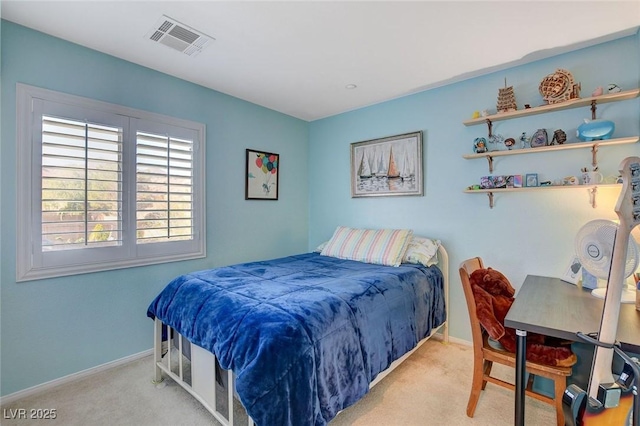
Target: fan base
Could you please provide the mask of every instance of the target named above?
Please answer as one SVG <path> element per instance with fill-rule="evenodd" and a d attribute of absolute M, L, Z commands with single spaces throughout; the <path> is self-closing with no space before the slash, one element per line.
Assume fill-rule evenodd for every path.
<path fill-rule="evenodd" d="M 630 303 L 635 303 L 636 294 L 635 289 L 626 288 L 622 290 L 621 303 L 632 304 Z M 591 291 L 591 295 L 597 298 L 601 299 L 605 298 L 607 288 L 606 287 L 602 288 L 597 288 Z"/>

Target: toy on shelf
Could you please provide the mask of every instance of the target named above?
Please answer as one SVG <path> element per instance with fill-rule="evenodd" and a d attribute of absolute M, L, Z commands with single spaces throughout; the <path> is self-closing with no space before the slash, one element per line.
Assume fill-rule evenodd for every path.
<path fill-rule="evenodd" d="M 531 139 L 530 142 L 530 146 L 533 148 L 545 146 L 549 145 L 548 144 L 548 137 L 546 129 L 538 129 L 534 134 Z"/>
<path fill-rule="evenodd" d="M 513 86 L 507 86 L 506 77 L 505 80 L 505 87 L 499 89 L 497 108 L 497 113 L 503 113 L 517 110 L 517 106 L 515 100 L 515 96 Z"/>
<path fill-rule="evenodd" d="M 551 145 L 562 144 L 567 140 L 567 137 L 565 132 L 561 129 L 558 129 L 554 131 L 554 135 L 551 142 Z"/>
<path fill-rule="evenodd" d="M 623 90 L 616 84 L 612 83 L 608 85 L 608 89 L 607 90 L 609 94 L 618 93 L 619 93 Z"/>
<path fill-rule="evenodd" d="M 512 150 L 515 145 L 515 139 L 513 138 L 508 138 L 504 141 L 506 148 L 507 146 L 508 150 Z"/>
<path fill-rule="evenodd" d="M 503 151 L 507 150 L 507 146 L 505 144 L 505 138 L 500 134 L 490 134 L 488 140 L 488 151 L 492 152 L 495 151 Z"/>
<path fill-rule="evenodd" d="M 546 76 L 541 82 L 539 86 L 539 91 L 543 98 L 548 104 L 552 104 L 564 102 L 570 99 L 579 98 L 579 94 L 581 87 L 580 83 L 576 84 L 572 75 L 569 71 L 562 69 L 557 69 L 554 73 Z"/>
<path fill-rule="evenodd" d="M 583 141 L 590 141 L 610 139 L 615 129 L 615 124 L 609 120 L 599 119 L 591 120 L 585 119 L 583 124 L 577 127 L 577 137 Z"/>
<path fill-rule="evenodd" d="M 477 153 L 483 153 L 487 152 L 487 143 L 486 139 L 482 137 L 479 137 L 474 139 L 474 152 Z"/>

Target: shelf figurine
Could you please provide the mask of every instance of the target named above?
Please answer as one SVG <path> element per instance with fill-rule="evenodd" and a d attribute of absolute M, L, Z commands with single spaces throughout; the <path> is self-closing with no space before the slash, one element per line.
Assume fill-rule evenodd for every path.
<path fill-rule="evenodd" d="M 505 79 L 505 87 L 499 89 L 497 108 L 497 113 L 503 113 L 517 110 L 513 86 L 507 86 L 506 77 Z"/>
<path fill-rule="evenodd" d="M 622 89 L 616 84 L 612 83 L 608 85 L 608 89 L 607 90 L 609 94 L 618 93 L 622 91 Z"/>
<path fill-rule="evenodd" d="M 474 140 L 474 152 L 477 153 L 483 153 L 487 152 L 487 146 L 486 139 L 482 137 L 479 137 Z"/>
<path fill-rule="evenodd" d="M 488 139 L 488 145 L 489 151 L 502 151 L 507 150 L 506 146 L 505 145 L 505 141 L 503 136 L 499 134 L 492 134 Z"/>
<path fill-rule="evenodd" d="M 603 140 L 610 139 L 615 129 L 615 125 L 611 120 L 599 119 L 591 120 L 585 119 L 584 122 L 577 129 L 576 135 L 580 140 L 585 141 Z"/>
<path fill-rule="evenodd" d="M 563 144 L 566 140 L 567 139 L 566 134 L 562 129 L 559 129 L 555 131 L 550 145 Z"/>
<path fill-rule="evenodd" d="M 546 130 L 547 129 L 538 129 L 534 134 L 531 139 L 530 142 L 532 148 L 540 147 L 549 145 L 548 144 L 548 136 Z"/>
<path fill-rule="evenodd" d="M 561 103 L 571 99 L 579 98 L 579 95 L 581 87 L 580 83 L 575 83 L 573 75 L 569 71 L 562 69 L 557 69 L 555 72 L 544 77 L 539 86 L 539 91 L 545 101 L 549 104 Z"/>
<path fill-rule="evenodd" d="M 512 150 L 515 144 L 515 139 L 513 138 L 506 138 L 504 142 L 505 146 L 509 149 L 507 150 Z"/>

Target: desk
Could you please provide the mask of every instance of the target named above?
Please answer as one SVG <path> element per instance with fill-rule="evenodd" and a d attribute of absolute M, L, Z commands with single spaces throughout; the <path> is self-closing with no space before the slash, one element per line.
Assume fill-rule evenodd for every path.
<path fill-rule="evenodd" d="M 516 426 L 524 426 L 524 416 L 526 340 L 526 332 L 533 332 L 569 340 L 577 341 L 576 332 L 590 333 L 599 331 L 604 301 L 591 296 L 590 292 L 579 287 L 556 278 L 528 275 L 505 319 L 505 326 L 516 329 L 517 339 L 516 364 L 515 421 Z M 623 350 L 638 353 L 640 352 L 640 313 L 633 304 L 622 304 L 617 332 L 617 339 Z"/>

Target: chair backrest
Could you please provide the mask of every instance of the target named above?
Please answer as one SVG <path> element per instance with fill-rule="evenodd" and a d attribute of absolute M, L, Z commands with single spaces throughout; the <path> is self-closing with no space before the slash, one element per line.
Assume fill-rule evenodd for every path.
<path fill-rule="evenodd" d="M 470 282 L 470 277 L 471 273 L 478 269 L 484 269 L 483 260 L 479 257 L 475 257 L 464 261 L 460 264 L 459 271 L 462 284 L 468 309 L 473 341 L 474 351 L 481 350 L 483 346 L 483 330 L 477 317 L 475 300 L 474 297 Z"/>

